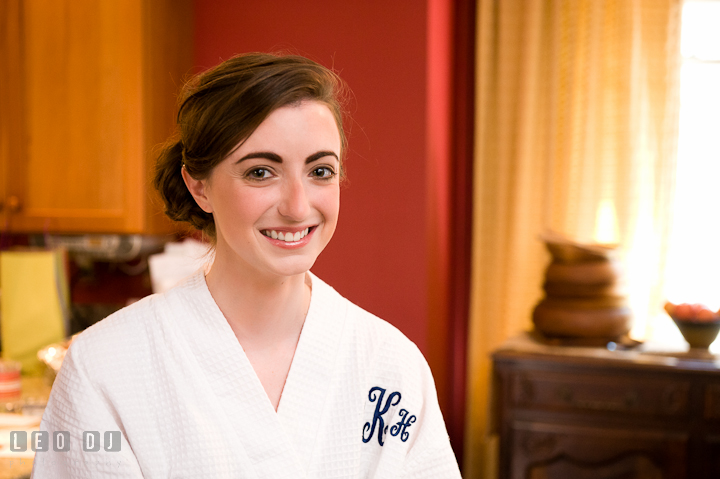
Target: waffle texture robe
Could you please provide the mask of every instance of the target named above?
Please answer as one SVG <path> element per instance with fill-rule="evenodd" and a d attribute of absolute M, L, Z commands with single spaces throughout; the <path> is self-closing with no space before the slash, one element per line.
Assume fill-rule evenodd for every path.
<path fill-rule="evenodd" d="M 36 452 L 33 478 L 294 478 L 460 478 L 439 406 L 430 370 L 419 349 L 394 327 L 351 303 L 313 274 L 310 306 L 276 413 L 235 335 L 210 294 L 202 270 L 168 293 L 147 297 L 85 330 L 73 343 L 57 378 L 40 427 L 49 437 L 48 450 Z"/>

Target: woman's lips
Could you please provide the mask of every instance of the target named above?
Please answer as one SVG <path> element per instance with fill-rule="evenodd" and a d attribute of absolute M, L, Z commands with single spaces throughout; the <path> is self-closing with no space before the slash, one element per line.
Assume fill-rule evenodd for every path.
<path fill-rule="evenodd" d="M 295 231 L 266 229 L 261 231 L 264 237 L 274 245 L 287 248 L 294 248 L 301 247 L 308 243 L 317 226 L 312 226 L 304 229 Z"/>

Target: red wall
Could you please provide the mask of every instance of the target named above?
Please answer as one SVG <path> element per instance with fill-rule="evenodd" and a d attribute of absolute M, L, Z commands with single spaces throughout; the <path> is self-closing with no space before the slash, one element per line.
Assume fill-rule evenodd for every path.
<path fill-rule="evenodd" d="M 195 8 L 195 64 L 202 69 L 240 52 L 287 50 L 307 56 L 338 71 L 352 91 L 354 99 L 350 106 L 350 147 L 346 165 L 349 180 L 341 195 L 341 216 L 336 235 L 312 270 L 355 303 L 396 325 L 427 354 L 428 347 L 428 207 L 427 94 L 427 5 L 426 1 L 400 2 L 373 0 L 346 2 L 334 0 L 297 1 L 235 0 L 196 1 Z"/>

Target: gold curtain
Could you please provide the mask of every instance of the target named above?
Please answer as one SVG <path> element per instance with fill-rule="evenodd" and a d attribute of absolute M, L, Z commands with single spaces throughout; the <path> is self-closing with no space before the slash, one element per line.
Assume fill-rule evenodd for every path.
<path fill-rule="evenodd" d="M 647 311 L 660 304 L 662 270 L 672 198 L 677 130 L 681 0 L 478 0 L 475 176 L 471 310 L 468 353 L 468 397 L 464 477 L 494 477 L 496 449 L 490 434 L 490 353 L 510 336 L 531 327 L 531 310 L 542 294 L 543 273 L 549 259 L 538 236 L 547 229 L 590 241 L 593 237 L 596 215 L 600 203 L 612 204 L 616 212 L 619 241 L 626 254 L 626 272 L 636 317 L 635 334 L 643 335 L 649 327 Z"/>

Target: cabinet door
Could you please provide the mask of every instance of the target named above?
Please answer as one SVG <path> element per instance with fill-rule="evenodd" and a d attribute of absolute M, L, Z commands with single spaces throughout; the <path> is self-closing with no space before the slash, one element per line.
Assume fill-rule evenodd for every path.
<path fill-rule="evenodd" d="M 14 231 L 136 232 L 141 230 L 144 213 L 145 171 L 144 161 L 142 95 L 142 21 L 140 0 L 107 1 L 87 0 L 11 0 L 4 2 L 2 25 L 17 24 L 17 28 L 3 33 L 3 64 L 1 74 L 10 88 L 2 90 L 3 139 L 10 142 L 0 157 L 4 174 L 4 201 L 15 203 L 17 211 L 10 214 L 6 210 L 6 227 Z"/>
<path fill-rule="evenodd" d="M 17 158 L 23 145 L 22 141 L 16 140 L 23 137 L 22 118 L 17 118 L 18 110 L 18 91 L 22 85 L 21 79 L 17 72 L 17 66 L 21 61 L 20 51 L 16 46 L 21 31 L 18 19 L 20 18 L 19 1 L 0 1 L 0 231 L 6 231 L 8 226 L 7 183 L 9 176 L 8 169 L 10 162 L 10 158 Z"/>

